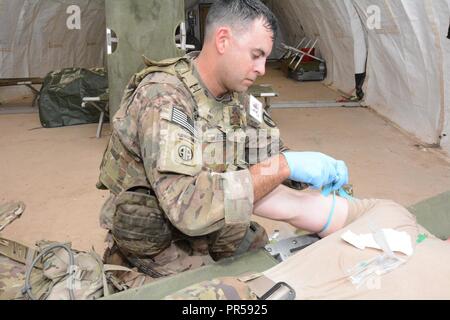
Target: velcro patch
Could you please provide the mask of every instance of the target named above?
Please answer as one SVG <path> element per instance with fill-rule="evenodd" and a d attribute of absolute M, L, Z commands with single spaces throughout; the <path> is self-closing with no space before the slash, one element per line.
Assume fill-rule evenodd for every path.
<path fill-rule="evenodd" d="M 197 134 L 196 130 L 194 126 L 194 121 L 183 111 L 178 108 L 174 107 L 172 109 L 172 115 L 171 120 L 172 122 L 177 124 L 187 131 L 193 136 L 197 136 Z"/>

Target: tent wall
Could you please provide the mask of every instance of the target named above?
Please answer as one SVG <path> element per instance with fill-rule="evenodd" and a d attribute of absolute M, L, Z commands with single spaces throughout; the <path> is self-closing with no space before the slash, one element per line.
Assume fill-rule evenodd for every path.
<path fill-rule="evenodd" d="M 265 1 L 273 10 L 280 22 L 284 42 L 295 46 L 304 35 L 318 39 L 319 53 L 327 60 L 328 74 L 325 83 L 350 94 L 354 89 L 354 75 L 364 69 L 367 54 L 367 76 L 365 86 L 365 102 L 382 115 L 386 117 L 427 144 L 440 144 L 450 155 L 450 39 L 446 38 L 450 21 L 450 0 L 273 0 Z M 0 77 L 44 77 L 49 71 L 65 67 L 94 67 L 104 65 L 105 23 L 104 0 L 0 0 Z M 72 4 L 81 8 L 81 29 L 69 30 L 65 24 L 70 14 L 65 11 Z M 0 102 L 29 93 L 27 88 L 1 88 L 0 93 Z M 380 10 L 380 28 L 370 29 L 368 23 L 374 16 L 368 9 L 375 7 Z M 187 7 L 194 6 L 196 1 L 187 0 Z"/>
<path fill-rule="evenodd" d="M 199 15 L 200 17 L 199 6 L 201 4 L 212 4 L 217 0 L 185 0 L 186 18 L 187 14 L 191 10 L 195 12 L 196 16 L 195 35 L 199 40 L 201 39 L 200 34 L 200 30 Z M 280 31 L 279 32 L 278 36 L 275 43 L 271 54 L 268 59 L 279 59 L 283 55 L 284 51 L 281 47 L 281 43 L 285 43 L 284 36 L 285 31 L 283 27 Z M 271 9 L 278 17 L 276 10 L 280 8 L 280 7 L 274 4 L 280 0 L 262 0 L 270 10 Z M 297 22 L 296 27 L 301 27 Z"/>
<path fill-rule="evenodd" d="M 393 1 L 387 2 L 379 0 L 362 0 L 354 2 L 360 11 L 365 13 L 368 6 L 375 4 L 381 8 L 381 29 L 369 30 L 369 46 L 368 77 L 366 102 L 381 114 L 387 117 L 428 144 L 435 144 L 439 142 L 442 101 L 442 95 L 440 83 L 442 79 L 442 53 L 435 45 L 438 34 L 434 33 L 431 9 L 434 2 L 421 0 Z"/>
<path fill-rule="evenodd" d="M 366 103 L 378 112 L 427 144 L 439 144 L 442 133 L 448 134 L 442 140 L 441 147 L 450 154 L 450 143 L 449 68 L 449 41 L 446 37 L 450 14 L 450 0 L 341 0 L 286 0 L 277 2 L 281 14 L 280 21 L 300 21 L 307 35 L 318 37 L 321 52 L 327 61 L 329 72 L 326 82 L 347 93 L 354 88 L 354 73 L 359 70 L 364 53 L 358 57 L 353 53 L 362 51 L 366 40 L 368 53 L 367 68 L 367 78 L 365 87 Z M 369 10 L 375 6 L 380 10 L 380 28 L 370 29 L 368 22 L 373 22 L 374 12 Z M 295 33 L 290 24 L 286 24 L 287 33 Z M 289 6 L 289 10 L 282 9 Z"/>
<path fill-rule="evenodd" d="M 290 1 L 286 1 L 283 5 L 272 4 L 272 9 L 279 21 L 279 25 L 284 37 L 284 39 L 288 45 L 296 46 L 302 39 L 305 35 L 303 27 L 298 16 L 296 15 L 290 15 L 289 13 L 296 9 L 295 8 Z"/>
<path fill-rule="evenodd" d="M 442 49 L 443 61 L 443 66 L 442 70 L 443 74 L 443 81 L 441 81 L 441 86 L 443 86 L 443 96 L 442 100 L 444 101 L 444 118 L 442 136 L 441 144 L 442 148 L 450 154 L 450 39 L 444 36 L 447 34 L 450 36 L 450 1 L 440 1 L 433 7 L 435 16 L 437 17 L 439 25 L 438 31 L 440 35 L 438 45 L 440 45 Z"/>
<path fill-rule="evenodd" d="M 355 10 L 352 5 L 346 5 L 350 0 L 336 1 L 291 0 L 285 0 L 276 2 L 278 7 L 275 11 L 278 15 L 279 20 L 286 30 L 286 39 L 295 39 L 295 34 L 299 34 L 300 25 L 302 26 L 307 37 L 311 39 L 318 39 L 318 45 L 320 53 L 326 60 L 328 73 L 325 83 L 333 86 L 345 92 L 351 92 L 354 87 L 354 76 L 355 72 L 353 51 L 354 45 L 352 33 L 352 22 L 348 8 Z M 296 45 L 297 39 L 289 45 Z M 291 29 L 293 25 L 296 29 Z M 292 21 L 296 22 L 294 25 Z"/>
<path fill-rule="evenodd" d="M 35 77 L 43 77 L 50 71 L 66 67 L 100 67 L 104 65 L 105 25 L 104 0 L 0 0 L 0 78 Z M 11 99 L 17 98 L 30 91 L 25 88 L 8 87 L 0 89 L 0 102 Z M 80 7 L 80 29 L 69 29 L 66 22 L 71 20 L 72 12 L 67 13 L 67 8 L 72 5 Z"/>
<path fill-rule="evenodd" d="M 143 56 L 151 60 L 157 61 L 184 55 L 184 51 L 176 47 L 175 36 L 176 28 L 184 21 L 184 0 L 106 0 L 106 27 L 114 32 L 118 40 L 117 48 L 110 53 L 107 58 L 108 64 L 109 98 L 109 113 L 111 118 L 120 107 L 121 100 L 127 85 L 134 74 L 141 71 L 145 66 Z"/>

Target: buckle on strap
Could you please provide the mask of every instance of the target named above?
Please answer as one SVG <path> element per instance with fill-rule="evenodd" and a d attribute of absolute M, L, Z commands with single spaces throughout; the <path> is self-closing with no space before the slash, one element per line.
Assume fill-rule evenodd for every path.
<path fill-rule="evenodd" d="M 183 81 L 186 85 L 191 93 L 191 94 L 195 95 L 196 93 L 202 89 L 201 85 L 200 85 L 198 80 L 191 74 L 193 73 L 187 73 L 182 76 Z"/>
<path fill-rule="evenodd" d="M 278 282 L 264 294 L 260 297 L 259 296 L 259 300 L 294 300 L 296 296 L 295 290 L 285 282 Z"/>
<path fill-rule="evenodd" d="M 198 79 L 194 76 L 192 72 L 192 68 L 188 65 L 179 63 L 175 66 L 175 69 L 182 80 L 191 91 L 197 91 L 199 87 L 200 88 Z"/>
<path fill-rule="evenodd" d="M 294 289 L 285 282 L 280 282 L 276 283 L 269 278 L 259 272 L 254 274 L 247 274 L 240 277 L 238 279 L 246 284 L 253 293 L 257 296 L 259 300 L 292 300 L 296 298 L 296 293 Z"/>

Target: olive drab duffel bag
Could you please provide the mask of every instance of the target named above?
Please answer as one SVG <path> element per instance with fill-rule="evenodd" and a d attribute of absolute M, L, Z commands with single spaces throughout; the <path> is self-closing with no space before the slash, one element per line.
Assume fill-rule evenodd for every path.
<path fill-rule="evenodd" d="M 42 126 L 46 128 L 50 128 L 91 123 L 99 122 L 100 112 L 97 108 L 88 106 L 83 107 L 83 98 L 88 97 L 98 97 L 107 94 L 108 90 L 108 82 L 107 73 L 104 68 L 85 69 L 83 68 L 64 68 L 64 69 L 53 71 L 46 75 L 44 82 L 40 91 L 38 103 L 39 107 L 39 115 Z M 106 104 L 106 101 L 99 101 L 98 104 Z"/>

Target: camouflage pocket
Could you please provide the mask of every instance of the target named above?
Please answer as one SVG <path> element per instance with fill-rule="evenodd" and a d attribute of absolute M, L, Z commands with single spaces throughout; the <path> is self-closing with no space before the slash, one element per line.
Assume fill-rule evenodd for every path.
<path fill-rule="evenodd" d="M 120 248 L 128 253 L 140 256 L 153 256 L 165 249 L 170 245 L 172 238 L 171 226 L 160 207 L 155 196 L 145 193 L 128 191 L 124 191 L 116 198 L 116 210 L 113 219 L 112 235 Z"/>
<path fill-rule="evenodd" d="M 237 168 L 244 168 L 242 169 L 248 168 L 248 163 L 245 158 L 246 158 L 245 143 L 246 145 L 246 134 L 244 130 L 241 129 L 231 130 L 227 132 L 227 154 L 226 159 L 228 165 L 230 162 Z M 228 153 L 230 145 L 234 152 Z"/>
<path fill-rule="evenodd" d="M 251 127 L 246 130 L 247 137 L 246 144 L 246 161 L 251 165 L 264 161 L 274 155 L 279 153 L 280 146 L 279 131 L 278 129 L 264 128 L 256 129 Z"/>
<path fill-rule="evenodd" d="M 226 157 L 227 153 L 226 146 L 226 133 L 218 128 L 211 128 L 203 132 L 202 141 L 202 162 L 203 166 L 210 169 L 215 172 L 224 172 L 226 168 Z M 234 152 L 234 145 L 230 144 Z"/>
<path fill-rule="evenodd" d="M 114 131 L 106 149 L 101 163 L 99 180 L 96 186 L 100 189 L 109 189 L 113 194 L 117 195 L 121 192 L 128 189 L 132 186 L 149 186 L 143 164 L 140 158 L 125 147 L 122 143 L 117 133 Z"/>
<path fill-rule="evenodd" d="M 25 265 L 10 259 L 5 256 L 0 255 L 0 300 L 10 300 L 18 298 L 21 294 L 21 290 L 24 284 L 26 269 Z"/>

